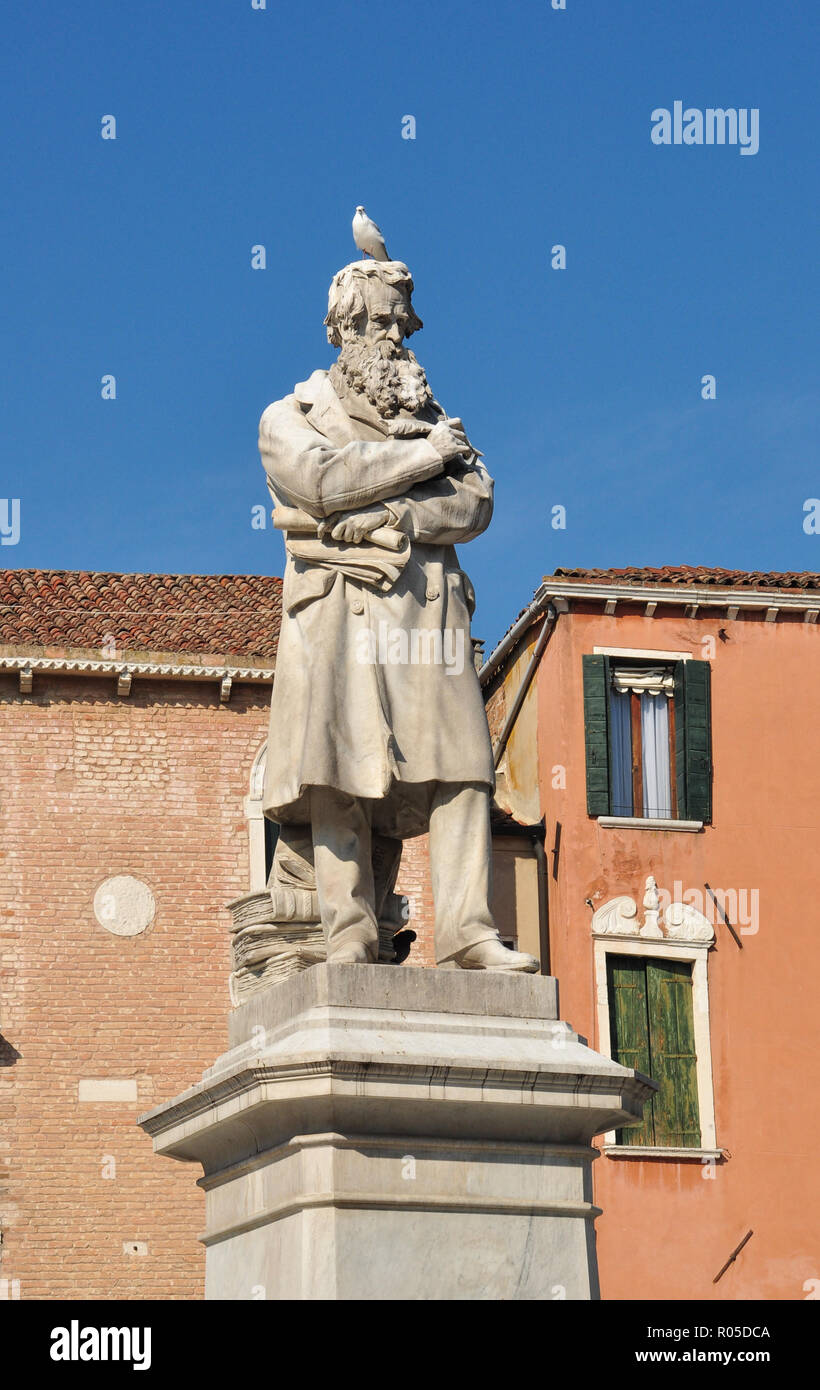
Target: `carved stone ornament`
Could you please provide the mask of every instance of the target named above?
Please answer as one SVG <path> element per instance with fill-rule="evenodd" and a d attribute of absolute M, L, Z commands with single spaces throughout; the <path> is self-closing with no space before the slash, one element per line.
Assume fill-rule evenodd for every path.
<path fill-rule="evenodd" d="M 664 911 L 660 910 L 661 899 L 654 876 L 649 876 L 646 880 L 643 902 L 644 920 L 640 922 L 636 901 L 628 896 L 618 896 L 601 906 L 592 917 L 592 936 L 663 940 L 710 946 L 714 940 L 714 927 L 703 914 L 689 903 L 671 901 Z"/>

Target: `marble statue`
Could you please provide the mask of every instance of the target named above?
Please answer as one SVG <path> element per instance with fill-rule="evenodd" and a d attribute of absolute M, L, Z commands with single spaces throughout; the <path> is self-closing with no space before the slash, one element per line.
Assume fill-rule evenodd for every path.
<path fill-rule="evenodd" d="M 366 963 L 378 960 L 378 926 L 396 879 L 403 840 L 429 830 L 437 962 L 454 968 L 503 972 L 537 972 L 536 959 L 503 946 L 490 912 L 491 867 L 490 800 L 495 779 L 491 744 L 469 636 L 475 593 L 454 549 L 482 533 L 491 521 L 493 482 L 458 418 L 450 418 L 434 398 L 423 369 L 404 341 L 423 326 L 412 306 L 413 281 L 404 262 L 378 259 L 353 262 L 334 275 L 325 322 L 329 341 L 340 353 L 329 371 L 319 370 L 264 411 L 258 445 L 287 549 L 282 624 L 272 700 L 264 797 L 265 814 L 281 825 L 284 845 L 300 837 L 312 843 L 316 890 L 329 963 Z"/>

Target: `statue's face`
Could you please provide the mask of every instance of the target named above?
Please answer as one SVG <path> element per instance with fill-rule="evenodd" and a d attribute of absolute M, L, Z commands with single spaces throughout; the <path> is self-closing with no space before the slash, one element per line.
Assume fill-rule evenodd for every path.
<path fill-rule="evenodd" d="M 396 349 L 400 349 L 406 335 L 409 318 L 407 299 L 401 291 L 374 278 L 369 280 L 362 289 L 366 307 L 366 315 L 358 325 L 357 336 L 369 344 L 387 341 L 392 343 Z"/>
<path fill-rule="evenodd" d="M 414 415 L 426 409 L 432 399 L 432 393 L 423 370 L 412 352 L 403 344 L 408 331 L 421 325 L 413 316 L 408 294 L 374 276 L 357 283 L 365 312 L 358 308 L 358 321 L 352 322 L 352 315 L 339 326 L 342 340 L 340 355 L 332 370 L 343 393 L 364 396 L 384 418 L 391 418 L 400 413 Z"/>

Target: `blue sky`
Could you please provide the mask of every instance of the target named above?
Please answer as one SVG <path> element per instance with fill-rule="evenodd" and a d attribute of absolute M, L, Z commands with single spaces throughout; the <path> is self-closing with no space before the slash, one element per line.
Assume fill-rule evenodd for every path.
<path fill-rule="evenodd" d="M 138 4 L 42 1 L 6 11 L 2 66 L 3 346 L 0 498 L 20 498 L 21 540 L 0 550 L 3 566 L 133 571 L 282 573 L 279 536 L 250 528 L 251 508 L 268 500 L 255 443 L 262 408 L 332 359 L 322 324 L 331 274 L 355 256 L 349 220 L 360 201 L 382 226 L 391 254 L 409 263 L 425 328 L 412 342 L 444 407 L 461 416 L 496 480 L 496 515 L 488 533 L 461 552 L 479 593 L 475 633 L 493 643 L 545 574 L 561 565 L 706 564 L 740 568 L 820 570 L 820 537 L 803 533 L 803 501 L 820 494 L 817 448 L 817 60 L 820 12 L 814 0 L 697 0 L 669 5 L 633 0 L 567 0 L 564 12 L 539 4 L 437 3 L 252 8 L 251 0 L 143 0 Z M 760 152 L 744 157 L 737 146 L 655 146 L 650 139 L 652 109 L 683 105 L 759 108 Z M 101 376 L 116 375 L 117 400 L 101 400 Z M 117 140 L 101 140 L 101 117 L 116 115 Z M 251 246 L 266 246 L 267 270 L 251 270 Z M 552 270 L 550 248 L 567 246 L 567 270 Z M 715 374 L 717 399 L 701 400 L 701 377 Z M 402 140 L 402 116 L 416 117 L 416 140 Z M 551 528 L 552 506 L 566 507 L 566 530 Z"/>

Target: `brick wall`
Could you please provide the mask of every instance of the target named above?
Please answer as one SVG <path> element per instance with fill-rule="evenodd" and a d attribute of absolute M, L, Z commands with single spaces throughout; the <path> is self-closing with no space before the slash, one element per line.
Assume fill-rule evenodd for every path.
<path fill-rule="evenodd" d="M 410 919 L 407 925 L 417 934 L 406 964 L 416 966 L 435 966 L 433 901 L 429 865 L 428 838 L 426 834 L 405 842 L 401 865 L 397 881 L 396 891 L 407 895 L 410 901 Z"/>
<path fill-rule="evenodd" d="M 138 1114 L 188 1087 L 226 1046 L 229 960 L 226 903 L 248 887 L 248 846 L 243 807 L 252 760 L 266 734 L 270 687 L 236 686 L 230 703 L 221 707 L 216 683 L 137 682 L 129 699 L 116 699 L 110 680 L 36 678 L 33 695 L 21 697 L 11 677 L 0 677 L 0 1099 L 3 1115 L 0 1165 L 1 1279 L 18 1280 L 21 1298 L 199 1298 L 203 1292 L 204 1250 L 196 1239 L 205 1215 L 195 1167 L 157 1158 L 135 1122 Z M 156 898 L 156 919 L 143 935 L 115 937 L 95 920 L 92 899 L 101 881 L 116 873 L 133 875 L 150 886 Z M 138 1099 L 115 1103 L 78 1101 L 79 1080 L 135 1079 Z M 147 1254 L 124 1253 L 124 1243 L 147 1245 Z"/>
<path fill-rule="evenodd" d="M 21 1298 L 199 1298 L 203 1294 L 204 1250 L 196 1238 L 205 1221 L 197 1167 L 156 1157 L 136 1121 L 139 1114 L 188 1087 L 227 1045 L 229 950 L 227 902 L 248 891 L 248 828 L 243 809 L 252 762 L 267 732 L 270 687 L 235 686 L 230 703 L 220 705 L 217 684 L 138 681 L 128 699 L 115 696 L 112 679 L 37 677 L 32 695 L 20 696 L 16 679 L 0 676 L 0 1281 L 18 1281 Z M 115 936 L 97 921 L 93 895 L 104 879 L 129 874 L 151 887 L 157 912 L 146 932 L 131 937 Z M 432 901 L 426 835 L 407 842 L 397 887 L 411 898 L 412 965 L 434 965 Z M 135 1081 L 136 1101 L 79 1100 L 79 1082 L 102 1080 Z"/>

